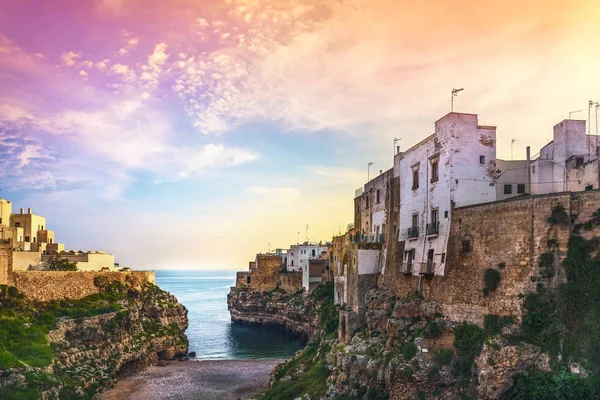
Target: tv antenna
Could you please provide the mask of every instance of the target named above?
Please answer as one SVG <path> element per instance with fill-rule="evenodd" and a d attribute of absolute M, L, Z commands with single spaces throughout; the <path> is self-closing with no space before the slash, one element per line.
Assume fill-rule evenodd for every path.
<path fill-rule="evenodd" d="M 574 111 L 570 111 L 569 114 L 569 119 L 571 119 L 572 114 L 580 112 L 582 112 L 582 110 L 576 110 Z"/>
<path fill-rule="evenodd" d="M 513 151 L 514 143 L 518 140 L 514 138 L 512 139 L 511 140 L 511 160 L 515 159 L 514 158 L 513 155 Z"/>
<path fill-rule="evenodd" d="M 464 88 L 460 88 L 460 89 L 453 88 L 451 94 L 451 112 L 453 112 L 454 101 L 454 97 L 456 97 L 460 91 L 464 90 Z"/>

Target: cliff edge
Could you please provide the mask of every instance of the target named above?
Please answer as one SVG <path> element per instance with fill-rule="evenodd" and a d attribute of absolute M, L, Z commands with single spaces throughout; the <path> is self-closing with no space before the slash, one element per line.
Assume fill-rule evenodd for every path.
<path fill-rule="evenodd" d="M 14 287 L 0 286 L 0 398 L 13 398 L 16 394 L 25 399 L 83 399 L 90 398 L 116 382 L 117 377 L 164 360 L 183 358 L 187 355 L 188 341 L 184 332 L 188 325 L 187 310 L 173 296 L 151 283 L 136 286 L 131 283 L 98 279 L 99 293 L 76 300 L 57 300 L 45 302 L 34 302 L 21 295 Z"/>

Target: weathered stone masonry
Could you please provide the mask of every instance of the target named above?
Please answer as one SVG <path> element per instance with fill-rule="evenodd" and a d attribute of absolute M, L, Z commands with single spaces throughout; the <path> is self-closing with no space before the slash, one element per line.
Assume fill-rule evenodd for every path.
<path fill-rule="evenodd" d="M 598 209 L 600 202 L 600 191 L 580 193 L 564 193 L 540 196 L 531 196 L 460 208 L 453 210 L 447 253 L 447 268 L 444 276 L 423 276 L 403 275 L 400 262 L 389 263 L 382 283 L 400 297 L 414 295 L 419 289 L 426 300 L 436 300 L 442 303 L 442 313 L 451 320 L 459 322 L 464 320 L 481 324 L 485 314 L 512 315 L 521 316 L 522 294 L 535 290 L 537 283 L 531 279 L 540 275 L 539 259 L 541 254 L 549 251 L 548 244 L 549 239 L 559 245 L 555 263 L 557 267 L 564 256 L 570 235 L 570 226 L 550 224 L 548 219 L 556 205 L 563 204 L 567 211 L 575 214 L 590 213 Z M 485 297 L 482 292 L 484 271 L 489 268 L 498 268 L 502 276 L 499 288 Z M 559 267 L 553 278 L 547 278 L 549 286 L 554 286 L 564 278 L 564 272 Z M 470 251 L 463 251 L 463 241 L 470 241 Z M 402 241 L 394 253 L 401 253 Z"/>

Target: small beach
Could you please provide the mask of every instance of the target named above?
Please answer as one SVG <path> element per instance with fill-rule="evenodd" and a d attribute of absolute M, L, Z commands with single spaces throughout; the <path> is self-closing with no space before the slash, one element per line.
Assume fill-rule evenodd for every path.
<path fill-rule="evenodd" d="M 119 380 L 115 387 L 106 391 L 98 397 L 102 400 L 161 400 L 165 399 L 176 400 L 201 399 L 206 400 L 227 400 L 248 399 L 266 389 L 272 371 L 282 360 L 205 360 L 201 361 L 172 361 L 168 366 L 160 367 L 156 366 L 148 368 L 133 375 Z"/>

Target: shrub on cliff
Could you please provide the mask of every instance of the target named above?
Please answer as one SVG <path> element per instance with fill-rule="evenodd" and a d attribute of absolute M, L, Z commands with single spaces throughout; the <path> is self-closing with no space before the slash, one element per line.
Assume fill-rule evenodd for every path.
<path fill-rule="evenodd" d="M 566 210 L 565 206 L 561 203 L 560 203 L 553 207 L 551 214 L 548 218 L 548 222 L 551 224 L 560 225 L 570 225 L 570 219 L 569 215 Z"/>
<path fill-rule="evenodd" d="M 484 330 L 475 325 L 464 323 L 455 328 L 454 331 L 455 338 L 453 344 L 457 352 L 458 357 L 454 363 L 453 370 L 456 376 L 460 376 L 470 380 L 471 373 L 471 369 L 473 365 L 474 359 L 481 351 L 485 338 L 485 334 Z"/>
<path fill-rule="evenodd" d="M 46 263 L 48 270 L 55 271 L 77 271 L 77 262 L 71 262 L 65 258 L 60 258 L 55 254 L 50 257 Z"/>
<path fill-rule="evenodd" d="M 484 292 L 488 293 L 496 290 L 499 284 L 501 279 L 501 273 L 497 270 L 492 268 L 488 268 L 484 274 L 484 280 L 485 288 Z"/>

